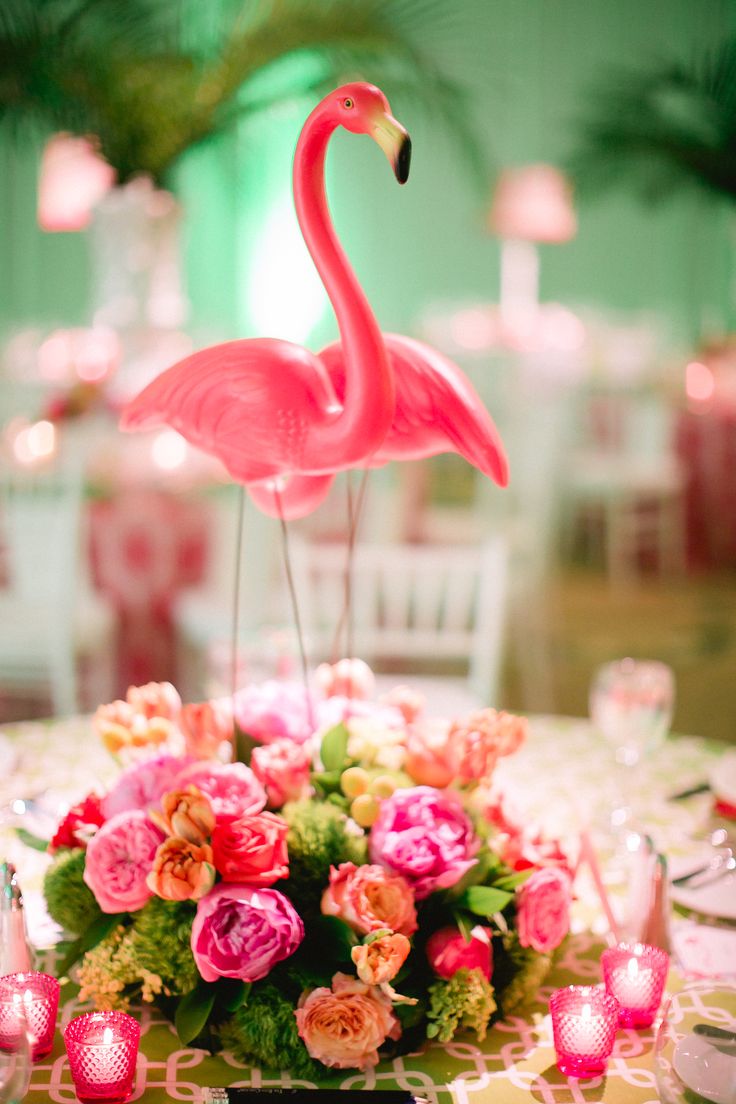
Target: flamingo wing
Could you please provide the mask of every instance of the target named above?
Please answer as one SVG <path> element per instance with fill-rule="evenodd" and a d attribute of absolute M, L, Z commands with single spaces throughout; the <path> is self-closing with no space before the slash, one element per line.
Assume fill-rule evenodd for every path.
<path fill-rule="evenodd" d="M 192 444 L 219 458 L 236 481 L 247 483 L 271 478 L 282 473 L 301 470 L 302 458 L 309 435 L 330 420 L 340 408 L 324 365 L 309 351 L 289 342 L 272 339 L 246 339 L 213 346 L 195 353 L 167 369 L 144 388 L 123 410 L 120 427 L 128 432 L 166 423 L 177 430 Z"/>
<path fill-rule="evenodd" d="M 508 483 L 508 462 L 498 430 L 474 388 L 460 368 L 437 351 L 419 341 L 399 335 L 385 334 L 384 339 L 396 385 L 396 410 L 392 426 L 372 462 L 378 464 L 393 460 L 411 460 L 447 452 L 456 452 L 502 487 Z M 344 363 L 340 343 L 333 343 L 319 354 L 328 371 L 339 398 L 344 392 Z"/>

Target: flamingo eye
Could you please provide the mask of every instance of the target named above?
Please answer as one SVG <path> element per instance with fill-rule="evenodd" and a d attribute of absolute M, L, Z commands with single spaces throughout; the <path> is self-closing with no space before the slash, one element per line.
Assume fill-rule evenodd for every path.
<path fill-rule="evenodd" d="M 343 100 L 342 105 L 344 109 L 351 110 L 354 106 L 354 102 L 352 98 L 348 97 Z"/>

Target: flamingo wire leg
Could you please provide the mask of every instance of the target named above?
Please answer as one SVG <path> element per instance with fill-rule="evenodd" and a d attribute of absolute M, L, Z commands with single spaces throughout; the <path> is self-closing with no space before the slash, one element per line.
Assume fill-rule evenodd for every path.
<path fill-rule="evenodd" d="M 316 728 L 309 686 L 307 658 L 302 624 L 293 576 L 289 546 L 288 526 L 281 510 L 281 495 L 275 486 L 274 491 L 274 497 L 279 507 L 279 520 L 281 532 L 284 567 L 287 581 L 297 637 L 309 722 L 312 729 Z"/>
<path fill-rule="evenodd" d="M 238 493 L 238 506 L 236 530 L 232 617 L 231 630 L 231 652 L 230 657 L 231 663 L 230 682 L 233 722 L 233 759 L 237 759 L 237 725 L 235 719 L 235 698 L 237 690 L 239 620 L 241 582 L 243 537 L 245 508 L 245 488 L 241 483 Z"/>
<path fill-rule="evenodd" d="M 340 639 L 344 629 L 346 633 L 346 647 L 343 655 L 352 659 L 354 651 L 354 612 L 352 600 L 353 584 L 354 554 L 358 529 L 364 506 L 368 483 L 369 469 L 365 468 L 362 473 L 357 494 L 354 498 L 351 476 L 352 472 L 347 472 L 347 502 L 348 524 L 347 554 L 343 580 L 344 593 L 342 610 L 335 631 L 331 652 L 332 663 L 340 658 Z"/>

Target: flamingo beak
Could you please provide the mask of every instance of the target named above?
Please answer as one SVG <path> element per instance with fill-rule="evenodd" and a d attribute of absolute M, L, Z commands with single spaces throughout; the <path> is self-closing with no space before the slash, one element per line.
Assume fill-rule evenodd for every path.
<path fill-rule="evenodd" d="M 400 184 L 404 184 L 408 179 L 411 156 L 411 140 L 406 130 L 391 115 L 381 114 L 373 126 L 371 135 L 384 152 L 392 167 L 397 180 Z"/>

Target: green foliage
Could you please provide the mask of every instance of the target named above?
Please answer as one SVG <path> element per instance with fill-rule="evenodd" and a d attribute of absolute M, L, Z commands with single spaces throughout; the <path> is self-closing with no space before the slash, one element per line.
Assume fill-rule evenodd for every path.
<path fill-rule="evenodd" d="M 290 829 L 287 839 L 289 858 L 289 877 L 278 887 L 293 900 L 308 928 L 320 912 L 319 906 L 322 894 L 328 883 L 330 866 L 349 861 L 359 864 L 366 861 L 366 838 L 349 835 L 346 831 L 346 816 L 341 809 L 331 804 L 306 800 L 287 804 L 282 811 Z"/>
<path fill-rule="evenodd" d="M 232 1052 L 238 1060 L 247 1062 L 254 1061 L 261 1066 L 272 1069 L 289 1069 L 294 1077 L 316 1080 L 324 1076 L 324 1066 L 311 1060 L 298 1034 L 295 1016 L 296 998 L 266 981 L 253 984 L 247 1005 L 237 1011 L 217 1029 L 223 1047 Z"/>
<path fill-rule="evenodd" d="M 44 880 L 44 892 L 50 917 L 66 931 L 74 935 L 78 935 L 87 930 L 94 921 L 102 915 L 94 896 L 83 880 L 85 864 L 85 852 L 80 849 L 59 851 L 47 871 Z"/>
<path fill-rule="evenodd" d="M 457 903 L 459 907 L 465 908 L 476 915 L 490 918 L 496 913 L 500 912 L 510 903 L 514 896 L 513 892 L 484 885 L 476 885 L 468 888 Z"/>
<path fill-rule="evenodd" d="M 444 14 L 440 2 L 403 0 L 232 0 L 195 6 L 182 0 L 15 0 L 0 6 L 0 113 L 20 134 L 22 126 L 35 119 L 44 126 L 98 136 L 104 155 L 116 169 L 121 183 L 137 173 L 148 172 L 158 184 L 165 183 L 173 165 L 186 150 L 228 127 L 236 118 L 305 92 L 325 92 L 343 79 L 367 76 L 389 92 L 411 93 L 434 114 L 452 122 L 453 134 L 465 130 L 459 91 L 416 45 L 416 32 Z M 311 66 L 288 64 L 296 58 L 312 58 Z M 477 144 L 471 151 L 477 163 Z"/>
<path fill-rule="evenodd" d="M 481 970 L 462 968 L 449 980 L 439 979 L 429 987 L 430 1004 L 427 1014 L 428 1021 L 427 1034 L 428 1038 L 436 1038 L 441 1042 L 450 1042 L 458 1029 L 470 1029 L 475 1031 L 480 1042 L 485 1036 L 490 1019 L 496 1008 L 494 989 Z"/>
<path fill-rule="evenodd" d="M 320 748 L 320 757 L 326 772 L 341 771 L 347 764 L 347 749 L 349 737 L 349 730 L 343 721 L 324 732 Z"/>
<path fill-rule="evenodd" d="M 169 902 L 153 896 L 141 910 L 133 915 L 132 939 L 135 956 L 142 970 L 157 974 L 168 991 L 175 995 L 185 994 L 194 988 L 199 977 L 191 950 L 190 938 L 195 906 L 190 902 Z"/>
<path fill-rule="evenodd" d="M 535 995 L 550 969 L 552 962 L 552 956 L 539 953 L 530 948 L 521 947 L 516 932 L 509 932 L 502 941 L 494 942 L 494 972 L 493 976 L 500 1007 L 504 1016 L 510 1015 Z"/>
<path fill-rule="evenodd" d="M 606 74 L 586 99 L 588 106 L 582 125 L 579 147 L 570 160 L 570 168 L 581 190 L 598 191 L 616 184 L 632 184 L 646 200 L 655 201 L 690 183 L 708 191 L 736 199 L 736 35 L 688 64 L 674 60 L 648 71 L 629 67 Z"/>
<path fill-rule="evenodd" d="M 174 1020 L 177 1034 L 183 1045 L 189 1044 L 200 1035 L 206 1025 L 215 1003 L 216 993 L 216 985 L 200 980 L 194 988 L 183 996 L 177 1005 Z"/>

